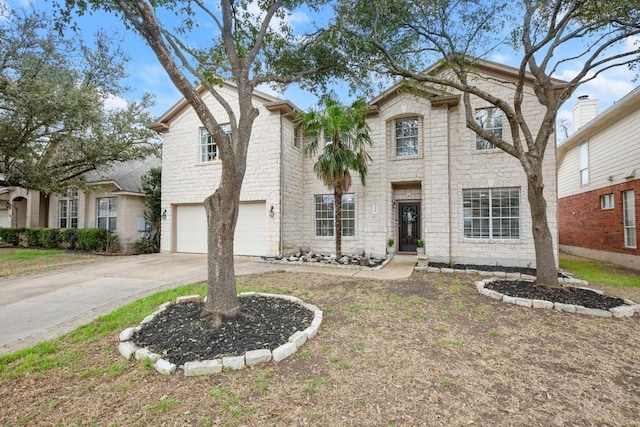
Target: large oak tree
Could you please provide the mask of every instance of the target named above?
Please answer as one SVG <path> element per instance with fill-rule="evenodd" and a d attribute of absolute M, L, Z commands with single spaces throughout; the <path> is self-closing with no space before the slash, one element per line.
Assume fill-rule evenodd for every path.
<path fill-rule="evenodd" d="M 475 0 L 344 0 L 338 13 L 347 51 L 356 49 L 367 54 L 353 57 L 363 69 L 388 76 L 401 77 L 420 84 L 425 83 L 444 90 L 462 93 L 467 127 L 492 144 L 517 159 L 527 177 L 536 259 L 538 285 L 555 288 L 559 287 L 553 241 L 548 224 L 547 207 L 544 190 L 543 162 L 546 150 L 554 149 L 553 138 L 558 110 L 580 85 L 595 79 L 604 72 L 615 67 L 636 67 L 639 61 L 640 5 L 639 0 L 521 0 L 497 1 Z M 512 88 L 510 98 L 499 97 L 478 87 L 474 82 L 485 77 L 476 72 L 478 60 L 505 50 L 516 57 L 517 81 L 499 82 Z M 505 121 L 505 138 L 499 137 L 481 126 L 476 120 L 473 106 L 475 97 L 501 110 Z M 544 113 L 543 119 L 528 117 L 523 109 L 525 90 L 531 84 Z M 565 69 L 575 73 L 562 85 L 555 77 Z"/>
<path fill-rule="evenodd" d="M 258 110 L 252 103 L 252 92 L 260 84 L 284 85 L 301 81 L 304 87 L 321 90 L 331 75 L 340 75 L 342 61 L 333 48 L 335 41 L 331 32 L 316 30 L 303 34 L 296 33 L 287 20 L 291 12 L 303 6 L 308 10 L 316 12 L 328 2 L 324 0 L 301 1 L 297 0 L 223 0 L 212 2 L 200 0 L 187 1 L 97 0 L 81 1 L 67 0 L 67 14 L 75 7 L 81 12 L 98 9 L 109 11 L 121 18 L 125 25 L 143 38 L 154 53 L 172 81 L 193 109 L 219 148 L 222 170 L 218 188 L 204 201 L 208 226 L 208 296 L 203 315 L 217 325 L 225 318 L 239 315 L 241 308 L 237 295 L 233 256 L 233 240 L 238 214 L 241 185 L 245 174 L 247 151 Z M 200 87 L 204 87 L 226 111 L 226 117 L 214 116 L 205 102 Z M 223 79 L 232 80 L 237 92 L 237 106 L 224 98 L 218 89 Z M 230 123 L 231 131 L 228 136 L 219 123 Z"/>
<path fill-rule="evenodd" d="M 100 168 L 107 168 L 111 163 L 142 159 L 159 149 L 154 133 L 145 126 L 152 121 L 146 110 L 151 100 L 147 96 L 140 102 L 131 102 L 124 108 L 106 108 L 105 103 L 119 95 L 124 89 L 119 82 L 124 76 L 126 56 L 114 41 L 102 33 L 97 34 L 93 46 L 75 38 L 66 38 L 59 34 L 50 18 L 40 12 L 16 10 L 8 14 L 0 23 L 0 186 L 18 186 L 48 193 L 83 184 L 83 173 Z"/>

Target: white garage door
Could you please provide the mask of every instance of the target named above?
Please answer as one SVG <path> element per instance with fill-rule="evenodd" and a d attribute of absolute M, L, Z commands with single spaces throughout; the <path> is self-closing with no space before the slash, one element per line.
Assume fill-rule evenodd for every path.
<path fill-rule="evenodd" d="M 266 206 L 265 202 L 257 202 L 253 203 L 241 203 L 240 206 L 234 241 L 234 255 L 252 255 L 256 256 L 267 255 L 267 233 Z M 207 253 L 207 236 L 206 213 L 203 205 L 186 205 L 177 207 L 176 229 L 176 252 Z"/>
<path fill-rule="evenodd" d="M 0 227 L 4 227 L 6 228 L 10 227 L 10 223 L 9 212 L 8 210 L 0 210 Z M 2 203 L 6 203 L 3 200 Z"/>

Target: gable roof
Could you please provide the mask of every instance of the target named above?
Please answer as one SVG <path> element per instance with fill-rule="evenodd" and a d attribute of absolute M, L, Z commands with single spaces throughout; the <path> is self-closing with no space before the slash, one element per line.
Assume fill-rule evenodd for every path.
<path fill-rule="evenodd" d="M 133 161 L 115 164 L 108 169 L 100 171 L 91 171 L 86 174 L 86 182 L 91 186 L 98 186 L 102 184 L 112 184 L 116 186 L 119 192 L 135 193 L 142 194 L 141 185 L 141 177 L 145 174 L 152 168 L 161 166 L 161 158 L 154 156 L 150 156 L 145 159 L 140 161 Z"/>
<path fill-rule="evenodd" d="M 640 86 L 638 86 L 603 112 L 590 121 L 567 138 L 557 149 L 557 165 L 559 166 L 563 158 L 570 149 L 576 147 L 579 143 L 608 128 L 624 118 L 635 112 L 640 111 Z"/>
<path fill-rule="evenodd" d="M 169 122 L 186 109 L 192 107 L 183 96 L 178 102 L 171 107 L 154 122 L 148 127 L 151 129 L 161 133 L 169 131 Z M 280 111 L 284 114 L 299 110 L 296 106 L 289 101 L 283 100 L 255 89 L 252 94 L 260 102 L 262 102 L 265 107 L 271 111 Z M 230 81 L 224 80 L 221 87 L 236 89 L 237 85 Z M 207 93 L 207 88 L 201 84 L 196 89 L 199 94 Z"/>

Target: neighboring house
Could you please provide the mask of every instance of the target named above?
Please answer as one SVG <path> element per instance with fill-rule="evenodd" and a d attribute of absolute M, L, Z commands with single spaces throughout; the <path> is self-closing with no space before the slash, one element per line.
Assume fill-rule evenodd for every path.
<path fill-rule="evenodd" d="M 144 216 L 144 194 L 141 189 L 141 178 L 150 168 L 160 166 L 162 161 L 156 157 L 151 157 L 146 160 L 115 164 L 109 169 L 102 172 L 93 171 L 86 174 L 86 179 L 88 186 L 86 190 L 73 190 L 60 194 L 44 194 L 39 191 L 16 187 L 0 188 L 0 227 L 99 228 L 113 230 L 118 236 L 121 250 L 128 252 L 132 250 L 136 241 L 149 232 Z"/>
<path fill-rule="evenodd" d="M 557 150 L 558 156 L 559 238 L 560 248 L 569 253 L 595 259 L 613 262 L 631 268 L 640 269 L 640 254 L 637 225 L 640 215 L 640 87 L 638 87 L 601 114 L 597 115 L 597 101 L 583 95 L 574 106 L 573 133 Z"/>
<path fill-rule="evenodd" d="M 460 95 L 423 87 L 417 92 L 399 83 L 371 101 L 371 111 L 367 119 L 375 146 L 367 150 L 373 158 L 364 188 L 357 177 L 343 201 L 343 253 L 355 253 L 359 248 L 372 255 L 384 255 L 388 237 L 394 238 L 396 251 L 415 253 L 417 239 L 425 239 L 426 253 L 434 261 L 530 266 L 535 266 L 535 255 L 525 174 L 518 160 L 488 144 L 465 126 L 464 110 Z M 260 92 L 254 92 L 254 105 L 259 111 L 252 134 L 234 244 L 235 254 L 257 256 L 296 253 L 302 245 L 308 245 L 313 252 L 334 252 L 334 216 L 333 191 L 324 186 L 313 171 L 314 158 L 305 158 L 302 152 L 303 142 L 294 123 L 296 106 Z M 162 116 L 152 128 L 163 133 L 162 206 L 167 215 L 162 224 L 163 235 L 161 251 L 166 252 L 207 252 L 206 216 L 203 201 L 218 185 L 221 169 L 215 145 L 184 98 Z M 501 97 L 512 98 L 517 69 L 490 62 L 481 62 L 477 71 L 490 79 L 478 79 L 477 84 Z M 544 169 L 550 228 L 553 236 L 557 236 L 555 150 L 546 152 Z M 477 118 L 489 129 L 511 139 L 498 111 L 479 99 L 475 105 Z M 525 91 L 524 111 L 534 130 L 544 114 L 529 85 Z M 233 106 L 238 103 L 232 83 L 225 83 L 218 90 Z M 204 98 L 216 118 L 227 117 L 225 112 L 209 93 Z"/>

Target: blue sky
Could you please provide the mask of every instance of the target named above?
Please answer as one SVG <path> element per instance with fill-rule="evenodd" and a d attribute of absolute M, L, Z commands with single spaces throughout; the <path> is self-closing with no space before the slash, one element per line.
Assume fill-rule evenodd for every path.
<path fill-rule="evenodd" d="M 151 112 L 156 116 L 162 114 L 182 97 L 170 81 L 166 73 L 144 41 L 132 31 L 127 31 L 119 20 L 106 13 L 98 13 L 93 15 L 79 18 L 78 23 L 83 32 L 83 36 L 89 38 L 99 28 L 105 29 L 110 33 L 123 40 L 123 44 L 131 57 L 126 84 L 135 89 L 124 98 L 139 99 L 142 93 L 154 93 L 156 103 Z M 618 68 L 609 71 L 595 80 L 580 87 L 572 99 L 567 102 L 559 113 L 559 117 L 571 118 L 571 108 L 577 96 L 585 94 L 599 100 L 599 112 L 603 111 L 639 84 L 633 81 L 635 73 L 625 68 Z M 292 86 L 283 94 L 274 93 L 267 87 L 260 88 L 265 92 L 291 101 L 300 108 L 306 109 L 314 106 L 318 100 L 315 96 Z M 318 21 L 326 20 L 328 14 L 312 15 L 306 11 L 299 11 L 288 18 L 288 22 L 298 30 L 314 25 Z M 515 65 L 518 59 L 515 53 L 506 51 L 489 55 L 488 59 L 509 65 Z M 0 0 L 12 7 L 30 7 L 27 0 Z M 567 67 L 557 77 L 563 79 L 572 77 L 578 70 Z M 41 0 L 35 0 L 35 7 L 39 9 L 50 10 L 51 3 Z M 343 101 L 349 101 L 346 89 L 336 85 L 336 92 L 342 96 Z M 638 42 L 630 39 L 629 43 Z"/>

